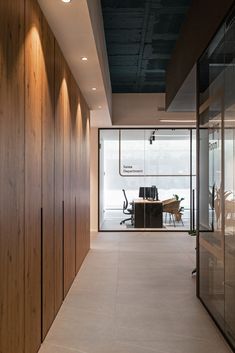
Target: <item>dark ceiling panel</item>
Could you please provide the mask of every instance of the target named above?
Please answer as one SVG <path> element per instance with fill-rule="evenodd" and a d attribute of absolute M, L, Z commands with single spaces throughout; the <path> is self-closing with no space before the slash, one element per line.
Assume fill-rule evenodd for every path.
<path fill-rule="evenodd" d="M 106 39 L 109 61 L 113 93 L 154 93 L 165 92 L 166 77 L 166 70 L 174 47 L 179 35 L 180 29 L 185 19 L 191 0 L 101 0 L 103 12 Z"/>

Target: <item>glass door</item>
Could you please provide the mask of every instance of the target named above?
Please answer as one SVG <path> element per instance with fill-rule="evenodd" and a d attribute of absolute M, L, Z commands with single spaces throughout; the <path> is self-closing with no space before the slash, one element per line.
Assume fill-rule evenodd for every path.
<path fill-rule="evenodd" d="M 199 264 L 198 273 L 199 286 L 198 291 L 201 299 L 231 344 L 235 349 L 235 170 L 235 57 L 235 8 L 220 29 L 199 61 L 198 66 L 198 128 L 199 164 L 198 194 L 199 216 L 198 221 L 199 233 L 198 242 L 199 246 L 198 251 Z"/>
<path fill-rule="evenodd" d="M 235 28 L 234 17 L 232 14 L 226 22 L 225 43 L 226 51 L 224 57 L 224 61 L 225 65 L 224 70 L 224 148 L 224 213 L 225 239 L 225 331 L 234 347 L 235 347 L 235 89 L 234 85 L 235 79 L 235 55 L 234 51 L 235 45 Z"/>
<path fill-rule="evenodd" d="M 200 128 L 199 132 L 200 140 L 200 174 L 199 178 L 200 182 L 199 196 L 200 204 L 200 214 L 199 218 L 200 234 L 199 244 L 200 250 L 200 296 L 216 317 L 219 323 L 223 326 L 224 312 L 224 236 L 223 199 L 223 195 L 224 191 L 222 169 L 223 162 L 222 117 L 222 97 L 218 96 L 215 100 L 208 100 L 201 105 L 200 110 Z"/>
<path fill-rule="evenodd" d="M 193 228 L 192 214 L 194 214 L 192 205 L 193 197 L 192 189 L 195 185 L 195 152 L 196 148 L 195 133 L 192 129 L 164 129 L 151 128 L 147 129 L 99 129 L 99 168 L 100 172 L 99 191 L 99 224 L 100 230 L 112 230 L 129 231 L 133 230 L 187 231 Z"/>

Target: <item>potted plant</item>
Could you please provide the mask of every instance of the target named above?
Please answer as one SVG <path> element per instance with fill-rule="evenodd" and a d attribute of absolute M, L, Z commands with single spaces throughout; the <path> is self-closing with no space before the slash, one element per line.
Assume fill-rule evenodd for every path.
<path fill-rule="evenodd" d="M 173 196 L 176 200 L 181 202 L 182 200 L 183 202 L 184 198 L 180 198 L 179 195 L 175 194 Z"/>

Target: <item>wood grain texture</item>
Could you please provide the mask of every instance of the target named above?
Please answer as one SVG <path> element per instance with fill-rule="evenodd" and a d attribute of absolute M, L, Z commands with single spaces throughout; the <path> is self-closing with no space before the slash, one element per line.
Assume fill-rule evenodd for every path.
<path fill-rule="evenodd" d="M 86 114 L 85 120 L 86 118 L 86 133 L 85 137 L 86 149 L 86 227 L 85 246 L 84 252 L 83 259 L 84 260 L 87 254 L 90 249 L 90 198 L 90 111 L 85 101 L 84 102 Z"/>
<path fill-rule="evenodd" d="M 86 196 L 86 205 L 85 207 L 86 211 L 85 232 L 84 247 L 83 262 L 87 254 L 90 249 L 90 111 L 84 99 L 84 106 L 85 114 L 84 118 L 86 126 L 85 140 L 86 152 L 85 166 L 86 174 L 85 182 Z"/>
<path fill-rule="evenodd" d="M 55 243 L 54 220 L 54 204 L 55 200 L 54 179 L 54 170 L 55 146 L 54 133 L 55 115 L 54 111 L 55 101 L 54 78 L 54 37 L 44 17 L 42 20 L 42 41 L 43 65 L 41 74 L 42 86 L 42 104 L 41 108 L 42 132 L 42 207 L 43 213 L 42 236 L 42 283 L 42 338 L 44 339 L 55 317 Z"/>
<path fill-rule="evenodd" d="M 57 313 L 63 301 L 63 289 L 64 285 L 63 274 L 64 269 L 63 268 L 63 215 L 64 187 L 64 137 L 63 139 L 64 131 L 64 120 L 67 92 L 67 86 L 65 78 L 65 62 L 57 42 L 55 45 L 55 311 Z"/>
<path fill-rule="evenodd" d="M 82 157 L 83 153 L 82 140 L 82 121 L 81 100 L 77 107 L 76 121 L 75 132 L 76 156 L 76 174 L 77 178 L 76 193 L 76 201 L 77 199 L 76 206 L 76 273 L 78 272 L 80 267 L 82 263 L 83 253 L 83 244 L 84 230 L 83 226 L 84 222 L 84 197 L 82 189 L 83 183 L 83 175 L 84 171 L 82 168 Z"/>
<path fill-rule="evenodd" d="M 42 16 L 37 2 L 33 0 L 26 0 L 25 47 L 25 148 L 25 271 L 26 275 L 25 288 L 25 353 L 34 353 L 39 349 L 41 342 L 41 241 L 41 175 L 42 171 L 41 166 L 41 132 L 42 116 L 41 112 L 42 106 L 42 74 L 44 69 L 43 65 L 42 38 Z"/>
<path fill-rule="evenodd" d="M 17 0 L 12 1 L 0 1 L 0 58 L 0 353 L 24 353 L 24 57 L 23 42 L 24 34 L 23 30 L 24 16 L 24 5 L 23 1 Z"/>
<path fill-rule="evenodd" d="M 72 75 L 36 0 L 13 0 L 0 2 L 0 191 L 0 353 L 37 353 L 41 344 L 62 303 L 64 296 L 68 291 L 89 248 L 89 140 L 89 110 Z"/>
<path fill-rule="evenodd" d="M 71 81 L 71 75 L 70 71 L 66 65 L 66 81 L 68 92 L 67 90 L 68 94 L 65 98 L 65 104 L 64 127 L 64 295 L 66 295 L 75 277 L 75 241 L 74 226 L 73 222 L 74 218 L 74 203 L 72 177 L 72 165 L 73 161 L 72 150 L 72 117 L 71 96 L 72 92 Z"/>
<path fill-rule="evenodd" d="M 82 95 L 80 95 L 80 103 L 78 108 L 77 119 L 77 129 L 76 142 L 77 144 L 76 149 L 78 154 L 77 159 L 78 160 L 76 174 L 78 178 L 77 194 L 77 198 L 76 227 L 77 232 L 76 233 L 76 272 L 78 272 L 90 247 L 90 186 L 89 153 L 89 119 L 88 108 Z"/>
<path fill-rule="evenodd" d="M 78 198 L 77 191 L 78 187 L 77 164 L 77 157 L 78 153 L 77 148 L 77 142 L 78 138 L 77 131 L 77 112 L 80 100 L 80 92 L 74 79 L 71 75 L 70 77 L 70 100 L 71 122 L 71 194 L 72 214 L 72 218 L 71 223 L 72 227 L 71 229 L 71 233 L 74 237 L 74 277 L 76 272 L 76 257 L 77 259 L 76 253 L 77 233 L 77 229 L 76 218 Z"/>

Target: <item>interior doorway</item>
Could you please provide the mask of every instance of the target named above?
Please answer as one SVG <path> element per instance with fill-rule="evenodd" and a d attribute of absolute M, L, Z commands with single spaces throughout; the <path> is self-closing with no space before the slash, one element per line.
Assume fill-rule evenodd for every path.
<path fill-rule="evenodd" d="M 169 129 L 159 129 L 155 128 L 141 129 L 99 129 L 99 231 L 134 231 L 138 230 L 161 231 L 186 231 L 193 230 L 195 226 L 195 213 L 196 163 L 196 129 L 183 128 Z"/>

